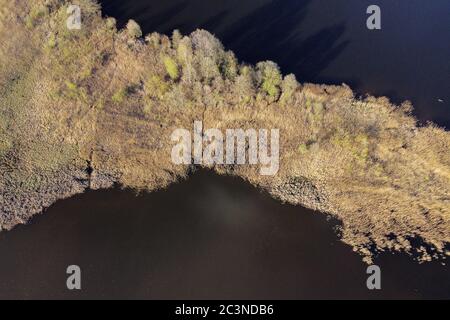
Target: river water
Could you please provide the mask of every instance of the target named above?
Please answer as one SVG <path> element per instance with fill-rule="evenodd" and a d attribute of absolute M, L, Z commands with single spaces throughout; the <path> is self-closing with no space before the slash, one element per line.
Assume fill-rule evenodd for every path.
<path fill-rule="evenodd" d="M 88 192 L 57 203 L 28 224 L 0 234 L 0 298 L 109 298 L 210 299 L 386 298 L 450 298 L 450 269 L 439 262 L 419 264 L 404 254 L 382 254 L 374 261 L 382 270 L 382 291 L 369 291 L 366 286 L 366 266 L 350 247 L 340 242 L 334 231 L 339 222 L 305 208 L 282 204 L 237 178 L 219 176 L 211 172 L 201 170 L 188 179 L 156 193 L 136 195 L 133 191 L 118 189 Z M 382 7 L 382 31 L 368 31 L 365 27 L 367 1 L 357 0 L 271 1 L 267 0 L 181 1 L 128 1 L 104 0 L 103 5 L 106 15 L 115 16 L 122 26 L 130 18 L 136 19 L 147 33 L 155 30 L 169 34 L 176 27 L 186 34 L 201 26 L 214 33 L 243 60 L 250 62 L 267 59 L 277 61 L 285 72 L 295 72 L 299 80 L 320 83 L 349 83 L 359 93 L 386 94 L 394 100 L 411 99 L 416 105 L 416 113 L 422 121 L 432 120 L 442 125 L 449 125 L 449 23 L 450 2 L 446 0 L 423 1 L 413 0 L 375 1 Z M 77 264 L 82 270 L 82 291 L 69 291 L 66 287 L 66 267 Z"/>

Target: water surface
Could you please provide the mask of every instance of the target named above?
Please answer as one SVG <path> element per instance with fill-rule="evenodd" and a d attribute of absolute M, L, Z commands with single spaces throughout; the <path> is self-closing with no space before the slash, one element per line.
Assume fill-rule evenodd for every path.
<path fill-rule="evenodd" d="M 0 234 L 0 298 L 142 298 L 171 299 L 346 298 L 450 298 L 450 270 L 436 261 L 420 265 L 404 254 L 383 254 L 375 261 L 382 269 L 382 290 L 374 292 L 366 289 L 366 266 L 350 247 L 340 243 L 333 229 L 337 221 L 328 221 L 324 215 L 299 207 L 281 204 L 236 178 L 218 176 L 210 172 L 200 171 L 186 181 L 155 193 L 136 196 L 132 191 L 112 190 L 89 192 L 57 203 L 29 224 Z M 422 121 L 432 120 L 450 128 L 450 96 L 449 83 L 450 31 L 449 24 L 450 0 L 394 0 L 373 1 L 359 0 L 239 0 L 193 1 L 173 0 L 158 1 L 142 0 L 102 0 L 105 14 L 116 17 L 122 26 L 130 18 L 137 19 L 146 33 L 156 31 L 170 34 L 175 27 L 188 34 L 199 27 L 212 31 L 242 60 L 254 63 L 266 59 L 277 61 L 285 73 L 294 72 L 300 81 L 339 84 L 346 81 L 359 94 L 387 95 L 396 102 L 411 98 L 416 107 L 416 113 Z M 382 9 L 382 31 L 370 31 L 365 28 L 365 10 L 369 4 L 379 4 Z M 82 292 L 69 292 L 65 286 L 67 265 L 76 264 L 82 268 Z"/>
<path fill-rule="evenodd" d="M 137 20 L 146 34 L 155 31 L 170 34 L 176 27 L 186 35 L 198 28 L 203 28 L 213 33 L 242 60 L 252 63 L 269 59 L 277 62 L 285 73 L 294 73 L 301 82 L 336 84 L 347 83 L 359 95 L 387 96 L 397 104 L 405 100 L 413 101 L 415 113 L 422 122 L 433 121 L 441 126 L 450 127 L 450 1 L 446 0 L 280 0 L 216 0 L 212 1 L 194 0 L 101 0 L 105 15 L 114 16 L 122 27 L 130 18 Z M 367 7 L 375 3 L 381 7 L 382 30 L 373 31 L 366 29 Z"/>
<path fill-rule="evenodd" d="M 33 219 L 29 225 L 16 227 L 13 231 L 0 233 L 0 298 L 67 298 L 212 299 L 390 298 L 450 298 L 450 273 L 448 268 L 436 262 L 419 265 L 406 256 L 385 254 L 376 260 L 382 271 L 382 290 L 376 292 L 366 289 L 366 266 L 350 247 L 340 242 L 333 231 L 336 221 L 327 221 L 326 216 L 301 207 L 282 204 L 237 178 L 220 176 L 207 171 L 199 171 L 188 180 L 154 193 L 137 195 L 131 191 L 112 190 L 92 191 L 57 203 L 44 214 Z M 82 270 L 82 291 L 69 292 L 65 286 L 67 265 L 78 264 Z"/>

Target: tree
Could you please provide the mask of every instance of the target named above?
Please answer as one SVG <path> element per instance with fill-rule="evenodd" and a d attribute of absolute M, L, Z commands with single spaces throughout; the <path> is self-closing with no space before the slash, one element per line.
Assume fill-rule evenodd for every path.
<path fill-rule="evenodd" d="M 289 102 L 292 98 L 295 92 L 299 85 L 294 74 L 290 74 L 286 76 L 285 76 L 282 82 L 281 87 L 282 94 L 280 100 L 283 103 Z"/>
<path fill-rule="evenodd" d="M 167 36 L 166 35 L 162 35 L 160 39 L 161 49 L 164 52 L 170 51 L 172 43 L 171 39 Z"/>
<path fill-rule="evenodd" d="M 177 58 L 181 65 L 183 69 L 183 73 L 182 80 L 190 84 L 194 79 L 195 81 L 196 71 L 193 65 L 193 52 L 191 39 L 188 37 L 183 37 L 180 41 L 177 48 Z"/>
<path fill-rule="evenodd" d="M 157 75 L 152 75 L 147 81 L 145 84 L 145 88 L 149 96 L 154 97 L 160 99 L 162 99 L 164 95 L 169 89 L 169 85 L 162 79 Z"/>
<path fill-rule="evenodd" d="M 247 66 L 243 66 L 240 71 L 240 75 L 236 77 L 234 86 L 235 94 L 239 99 L 241 101 L 247 102 L 251 100 L 251 99 L 255 94 L 255 72 L 251 67 Z"/>
<path fill-rule="evenodd" d="M 220 77 L 220 73 L 218 65 L 215 62 L 213 58 L 209 57 L 203 57 L 202 59 L 198 59 L 198 62 L 200 70 L 199 70 L 201 75 L 207 83 L 210 83 L 214 78 L 219 77 Z"/>
<path fill-rule="evenodd" d="M 203 30 L 196 30 L 192 35 L 192 41 L 194 49 L 196 53 L 202 56 L 212 58 L 216 63 L 223 58 L 224 52 L 223 46 L 220 41 L 207 31 Z"/>
<path fill-rule="evenodd" d="M 142 31 L 138 23 L 135 21 L 131 19 L 130 19 L 127 24 L 126 28 L 129 35 L 133 38 L 137 38 L 142 37 Z"/>
<path fill-rule="evenodd" d="M 228 79 L 233 80 L 236 78 L 238 71 L 238 62 L 233 52 L 229 51 L 227 53 L 226 51 L 224 62 L 222 66 L 222 72 L 225 79 Z"/>
<path fill-rule="evenodd" d="M 199 69 L 199 72 L 206 82 L 209 82 L 215 78 L 221 76 L 219 67 L 221 66 L 224 60 L 225 53 L 222 44 L 213 35 L 208 32 L 204 30 L 197 30 L 191 35 L 195 58 L 195 62 Z"/>
<path fill-rule="evenodd" d="M 275 100 L 277 100 L 280 94 L 280 86 L 282 81 L 282 77 L 281 73 L 277 64 L 271 61 L 264 61 L 266 62 L 261 62 L 257 64 L 258 76 L 261 82 L 261 86 L 262 90 Z"/>
<path fill-rule="evenodd" d="M 149 35 L 146 36 L 145 40 L 153 46 L 153 47 L 157 48 L 160 44 L 161 39 L 160 38 L 160 34 L 154 32 Z"/>
<path fill-rule="evenodd" d="M 106 24 L 107 28 L 112 30 L 116 30 L 116 19 L 112 17 L 110 17 L 106 19 Z"/>
<path fill-rule="evenodd" d="M 179 77 L 179 69 L 177 64 L 175 60 L 168 56 L 165 56 L 163 60 L 166 70 L 168 74 L 172 80 L 177 80 Z"/>
<path fill-rule="evenodd" d="M 179 30 L 177 29 L 175 29 L 172 34 L 172 45 L 173 49 L 177 49 L 181 40 L 183 37 Z"/>

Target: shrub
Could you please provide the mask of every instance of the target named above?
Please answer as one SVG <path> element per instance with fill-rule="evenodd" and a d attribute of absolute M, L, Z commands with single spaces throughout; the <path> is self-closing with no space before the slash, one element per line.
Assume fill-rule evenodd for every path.
<path fill-rule="evenodd" d="M 112 17 L 110 17 L 106 19 L 106 26 L 107 28 L 112 30 L 116 29 L 116 19 Z"/>
<path fill-rule="evenodd" d="M 282 95 L 280 99 L 282 103 L 285 103 L 290 101 L 299 85 L 294 74 L 290 74 L 284 77 L 281 85 Z"/>
<path fill-rule="evenodd" d="M 31 10 L 25 21 L 27 27 L 30 28 L 34 27 L 38 21 L 44 17 L 49 14 L 49 9 L 47 6 L 43 5 L 39 5 L 31 9 Z"/>
<path fill-rule="evenodd" d="M 171 58 L 167 56 L 163 58 L 163 60 L 166 70 L 166 71 L 172 80 L 177 80 L 179 77 L 179 70 L 176 61 Z"/>
<path fill-rule="evenodd" d="M 300 154 L 306 154 L 308 151 L 308 146 L 304 143 L 303 143 L 299 145 L 298 150 Z"/>
<path fill-rule="evenodd" d="M 124 101 L 128 94 L 128 92 L 127 88 L 123 88 L 119 90 L 112 96 L 112 99 L 113 103 L 117 104 L 121 104 Z"/>
<path fill-rule="evenodd" d="M 161 99 L 162 99 L 164 95 L 169 89 L 169 84 L 162 79 L 158 76 L 156 75 L 152 75 L 145 84 L 145 88 L 147 92 L 151 97 L 155 97 Z"/>
<path fill-rule="evenodd" d="M 228 79 L 233 80 L 236 78 L 238 71 L 238 64 L 237 60 L 235 56 L 232 52 L 227 52 L 225 56 L 225 60 L 223 65 L 222 68 L 222 72 L 225 78 Z"/>
<path fill-rule="evenodd" d="M 126 28 L 129 35 L 133 38 L 139 38 L 143 36 L 142 31 L 138 23 L 132 19 L 128 21 Z"/>
<path fill-rule="evenodd" d="M 279 98 L 280 92 L 280 85 L 282 81 L 282 76 L 280 72 L 279 67 L 274 62 L 270 61 L 262 62 L 257 64 L 257 68 L 259 75 L 261 83 L 261 87 L 265 93 L 275 100 Z"/>
<path fill-rule="evenodd" d="M 173 31 L 172 36 L 172 44 L 174 49 L 177 49 L 180 42 L 183 37 L 180 32 L 180 31 L 176 29 L 176 30 Z"/>
<path fill-rule="evenodd" d="M 70 81 L 65 81 L 65 85 L 66 87 L 64 91 L 64 95 L 68 98 L 74 100 L 78 100 L 84 102 L 86 102 L 88 99 L 87 95 L 84 89 L 79 87 L 77 84 Z"/>

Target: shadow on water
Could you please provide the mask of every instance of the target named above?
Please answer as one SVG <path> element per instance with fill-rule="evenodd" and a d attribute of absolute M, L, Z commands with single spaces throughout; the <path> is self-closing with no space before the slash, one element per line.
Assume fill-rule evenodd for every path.
<path fill-rule="evenodd" d="M 188 180 L 153 193 L 137 195 L 131 191 L 118 190 L 93 191 L 56 203 L 43 215 L 35 218 L 30 224 L 0 234 L 0 298 L 91 298 L 232 299 L 359 298 L 450 298 L 450 272 L 438 263 L 417 264 L 405 255 L 383 255 L 376 261 L 382 269 L 382 291 L 373 292 L 366 289 L 366 267 L 350 247 L 340 242 L 333 231 L 336 221 L 328 221 L 324 215 L 301 207 L 282 204 L 238 178 L 217 175 L 209 171 L 199 171 Z M 78 264 L 82 270 L 82 292 L 72 292 L 65 289 L 67 265 Z"/>
<path fill-rule="evenodd" d="M 126 17 L 118 20 L 119 27 L 123 27 L 130 17 L 139 22 L 145 33 L 158 31 L 169 34 L 176 28 L 180 29 L 183 33 L 188 34 L 198 28 L 209 30 L 217 35 L 227 48 L 234 51 L 241 60 L 253 63 L 265 60 L 275 60 L 285 72 L 291 72 L 300 75 L 303 81 L 314 81 L 317 75 L 331 63 L 347 46 L 348 42 L 341 39 L 345 31 L 345 23 L 341 22 L 322 29 L 304 39 L 298 33 L 300 25 L 307 14 L 307 9 L 311 0 L 271 0 L 238 19 L 232 25 L 226 21 L 234 14 L 230 11 L 235 9 L 228 6 L 225 10 L 219 5 L 215 5 L 215 11 L 206 19 L 200 19 L 192 25 L 185 23 L 178 23 L 175 18 L 192 13 L 192 2 L 186 1 L 176 3 L 170 7 L 158 10 L 153 14 L 153 3 L 144 1 L 138 2 L 131 8 L 120 1 L 105 1 L 104 10 L 108 13 L 120 12 L 119 17 Z"/>
<path fill-rule="evenodd" d="M 319 73 L 327 67 L 347 46 L 348 41 L 343 41 L 342 37 L 345 31 L 345 23 L 341 22 L 322 29 L 304 39 L 298 30 L 308 12 L 308 7 L 310 0 L 301 1 L 291 0 L 274 0 L 259 8 L 250 14 L 242 18 L 227 30 L 220 37 L 229 48 L 237 53 L 242 60 L 253 62 L 268 60 L 275 60 L 279 65 L 284 73 L 292 72 L 298 75 L 302 81 L 314 81 Z"/>
<path fill-rule="evenodd" d="M 450 11 L 450 3 L 445 0 L 438 0 L 426 5 L 422 0 L 410 0 L 407 6 L 398 1 L 379 0 L 378 4 L 382 9 L 382 30 L 372 32 L 365 27 L 367 17 L 366 10 L 372 2 L 367 0 L 220 0 L 207 2 L 199 0 L 169 0 L 164 2 L 151 0 L 101 0 L 105 14 L 116 17 L 121 28 L 131 17 L 139 22 L 145 33 L 156 31 L 169 34 L 177 27 L 186 35 L 198 28 L 205 28 L 218 36 L 227 48 L 233 50 L 242 61 L 253 63 L 264 60 L 275 60 L 285 73 L 294 73 L 300 81 L 330 84 L 348 83 L 359 96 L 370 94 L 379 96 L 386 95 L 395 103 L 399 104 L 407 99 L 413 102 L 416 114 L 421 122 L 432 121 L 444 127 L 450 128 L 450 92 L 448 88 L 450 63 L 448 57 L 450 53 L 448 19 L 444 12 Z"/>

